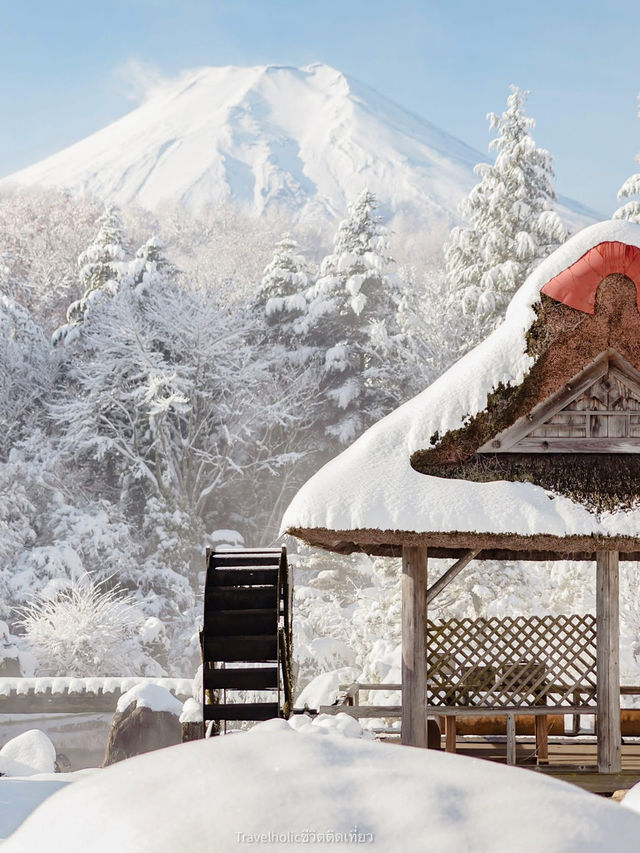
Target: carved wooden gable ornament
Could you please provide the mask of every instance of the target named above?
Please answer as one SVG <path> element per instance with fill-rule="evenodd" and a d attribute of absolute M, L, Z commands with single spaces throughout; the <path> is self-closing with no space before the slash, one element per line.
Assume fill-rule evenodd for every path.
<path fill-rule="evenodd" d="M 640 453 L 640 373 L 614 350 L 608 350 L 551 397 L 540 403 L 529 413 L 478 449 L 482 453 Z"/>
<path fill-rule="evenodd" d="M 614 349 L 610 347 L 551 396 L 537 404 L 531 411 L 479 448 L 480 453 L 640 453 L 640 372 Z M 546 283 L 541 292 L 555 300 L 584 313 L 594 315 L 598 287 L 609 275 L 622 274 L 632 281 L 636 290 L 636 306 L 640 311 L 640 248 L 617 241 L 605 241 L 594 246 L 574 263 Z"/>

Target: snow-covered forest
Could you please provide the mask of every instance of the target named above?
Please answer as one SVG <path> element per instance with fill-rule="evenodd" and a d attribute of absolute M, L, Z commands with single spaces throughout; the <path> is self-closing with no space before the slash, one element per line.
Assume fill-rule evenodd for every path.
<path fill-rule="evenodd" d="M 422 239 L 410 222 L 397 221 L 393 232 L 383 225 L 370 192 L 353 199 L 341 222 L 296 223 L 279 214 L 252 220 L 231 206 L 220 206 L 195 216 L 176 204 L 153 214 L 135 205 L 120 209 L 51 189 L 13 188 L 0 197 L 0 321 L 2 325 L 0 407 L 0 617 L 8 626 L 0 636 L 5 674 L 192 675 L 198 663 L 205 547 L 221 544 L 269 545 L 277 540 L 281 515 L 298 487 L 316 470 L 380 418 L 426 386 L 500 321 L 510 297 L 537 263 L 565 239 L 568 231 L 554 210 L 551 157 L 533 141 L 523 93 L 514 88 L 503 116 L 491 115 L 496 163 L 478 166 L 479 182 L 462 206 L 463 225 Z M 399 681 L 399 574 L 394 561 L 305 551 L 297 547 L 295 647 L 300 687 L 317 673 L 349 666 L 366 680 Z M 592 566 L 579 564 L 483 564 L 468 568 L 436 603 L 434 616 L 582 611 L 593 608 Z M 633 677 L 640 643 L 640 587 L 627 572 L 624 620 L 627 677 Z"/>
<path fill-rule="evenodd" d="M 192 672 L 197 663 L 204 546 L 228 543 L 268 544 L 276 539 L 282 512 L 298 486 L 319 466 L 381 416 L 422 387 L 447 363 L 444 348 L 436 346 L 444 308 L 436 269 L 421 263 L 395 264 L 371 194 L 362 194 L 326 246 L 318 233 L 280 234 L 281 222 L 251 222 L 230 209 L 208 220 L 192 219 L 177 208 L 154 217 L 132 208 L 124 211 L 73 198 L 56 190 L 20 189 L 2 197 L 2 429 L 2 618 L 18 636 L 31 624 L 19 608 L 39 606 L 83 584 L 107 590 L 116 585 L 136 598 L 123 623 L 131 635 L 129 654 L 112 656 L 97 621 L 80 626 L 71 618 L 56 625 L 72 646 L 82 632 L 95 649 L 94 672 Z M 30 650 L 22 642 L 21 671 L 56 674 L 59 662 L 41 641 Z M 11 657 L 14 640 L 4 640 Z"/>

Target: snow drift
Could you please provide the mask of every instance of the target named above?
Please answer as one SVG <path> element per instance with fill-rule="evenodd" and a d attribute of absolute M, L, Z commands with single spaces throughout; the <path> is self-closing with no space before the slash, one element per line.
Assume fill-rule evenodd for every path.
<path fill-rule="evenodd" d="M 50 853 L 174 852 L 183 849 L 198 853 L 267 844 L 273 849 L 302 849 L 314 837 L 313 850 L 354 849 L 354 833 L 363 846 L 382 851 L 429 849 L 433 853 L 535 852 L 592 853 L 615 849 L 619 853 L 636 853 L 640 816 L 576 788 L 531 772 L 464 757 L 406 747 L 401 748 L 323 732 L 315 725 L 305 725 L 299 734 L 280 719 L 258 727 L 250 733 L 188 743 L 127 761 L 66 787 L 45 801 L 5 844 L 6 853 L 40 849 L 44 837 Z"/>

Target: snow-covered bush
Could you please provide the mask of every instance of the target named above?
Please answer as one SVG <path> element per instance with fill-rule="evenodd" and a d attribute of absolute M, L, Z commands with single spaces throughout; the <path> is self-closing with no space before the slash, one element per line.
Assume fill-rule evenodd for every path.
<path fill-rule="evenodd" d="M 140 632 L 142 619 L 134 599 L 117 587 L 108 587 L 107 582 L 97 583 L 89 575 L 82 575 L 53 595 L 41 594 L 22 609 L 20 623 L 30 650 L 37 660 L 37 675 L 46 676 L 60 675 L 85 677 L 92 676 L 162 674 L 161 668 L 146 656 L 142 646 L 144 639 Z"/>

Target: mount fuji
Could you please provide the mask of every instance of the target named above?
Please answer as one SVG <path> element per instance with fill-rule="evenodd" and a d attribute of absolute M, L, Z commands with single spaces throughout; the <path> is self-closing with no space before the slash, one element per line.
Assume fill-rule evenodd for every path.
<path fill-rule="evenodd" d="M 367 187 L 377 195 L 382 216 L 388 220 L 398 214 L 419 220 L 422 226 L 431 222 L 449 225 L 457 220 L 456 206 L 477 180 L 472 167 L 488 157 L 326 64 L 316 64 L 301 68 L 274 66 L 248 67 L 211 67 L 189 72 L 156 87 L 139 107 L 110 125 L 66 149 L 1 180 L 0 189 L 10 184 L 59 186 L 123 206 L 135 202 L 152 211 L 165 202 L 182 201 L 193 213 L 206 206 L 230 202 L 257 216 L 274 209 L 297 219 L 342 216 L 348 203 Z M 576 202 L 560 198 L 559 211 L 574 229 L 603 217 Z"/>

